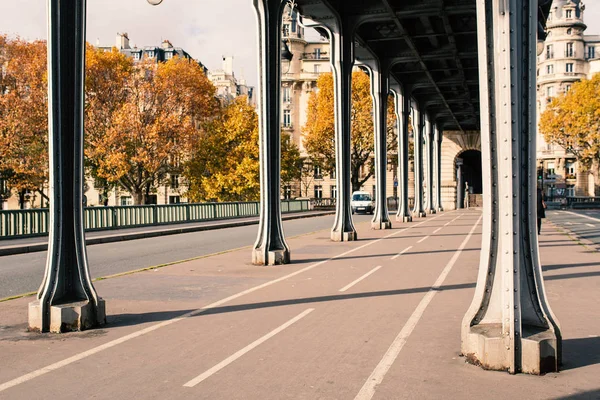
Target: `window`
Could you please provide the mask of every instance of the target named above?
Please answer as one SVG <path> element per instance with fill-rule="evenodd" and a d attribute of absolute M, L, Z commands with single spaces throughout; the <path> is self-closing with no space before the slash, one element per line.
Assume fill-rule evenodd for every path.
<path fill-rule="evenodd" d="M 180 196 L 169 196 L 169 204 L 177 204 L 181 203 Z"/>
<path fill-rule="evenodd" d="M 567 179 L 574 179 L 575 177 L 575 162 L 573 161 L 567 161 L 566 164 L 566 169 Z"/>
<path fill-rule="evenodd" d="M 566 57 L 574 57 L 574 44 L 571 42 L 566 44 Z"/>
<path fill-rule="evenodd" d="M 291 28 L 291 32 L 294 33 L 297 31 L 297 22 L 294 18 L 294 20 L 292 20 Z"/>
<path fill-rule="evenodd" d="M 136 53 L 133 53 L 134 60 L 140 60 L 140 53 L 138 52 L 134 52 Z"/>
<path fill-rule="evenodd" d="M 566 84 L 565 87 L 565 92 L 568 93 L 571 89 L 571 84 Z"/>
<path fill-rule="evenodd" d="M 316 48 L 315 51 L 315 59 L 321 59 L 321 48 Z"/>
<path fill-rule="evenodd" d="M 147 51 L 147 57 L 150 58 L 154 58 L 155 54 L 155 52 L 153 51 Z"/>
<path fill-rule="evenodd" d="M 547 177 L 550 177 L 551 175 L 555 175 L 555 163 L 553 162 L 549 162 L 548 161 L 546 170 L 547 174 L 546 173 Z"/>
<path fill-rule="evenodd" d="M 568 29 L 567 30 L 567 34 L 570 35 L 572 34 L 572 29 L 570 28 Z"/>
<path fill-rule="evenodd" d="M 131 196 L 121 196 L 120 198 L 120 202 L 121 206 L 128 206 L 133 204 L 133 202 Z"/>
<path fill-rule="evenodd" d="M 314 166 L 314 178 L 317 179 L 322 179 L 322 171 L 320 166 Z"/>
<path fill-rule="evenodd" d="M 547 45 L 546 48 L 546 59 L 552 59 L 554 58 L 553 49 L 553 45 Z"/>
<path fill-rule="evenodd" d="M 314 188 L 314 198 L 321 199 L 322 197 L 322 186 L 320 185 L 315 185 Z"/>
<path fill-rule="evenodd" d="M 283 34 L 284 38 L 285 36 L 289 36 L 290 32 L 290 25 L 288 24 L 284 24 L 283 27 Z"/>
<path fill-rule="evenodd" d="M 170 185 L 172 189 L 176 189 L 179 188 L 179 175 L 174 174 L 170 176 L 171 180 Z"/>
<path fill-rule="evenodd" d="M 290 102 L 290 88 L 288 87 L 284 87 L 283 90 L 283 101 L 286 102 Z"/>
<path fill-rule="evenodd" d="M 319 64 L 315 64 L 314 67 L 314 73 L 320 73 L 320 66 Z"/>
<path fill-rule="evenodd" d="M 566 66 L 566 72 L 569 73 L 573 73 L 573 63 L 567 63 Z"/>
<path fill-rule="evenodd" d="M 288 200 L 292 198 L 292 191 L 291 186 L 287 185 L 283 187 L 284 191 L 284 199 Z"/>
<path fill-rule="evenodd" d="M 575 195 L 575 185 L 567 185 L 566 192 L 567 197 L 574 197 Z"/>
<path fill-rule="evenodd" d="M 554 88 L 553 86 L 549 86 L 548 88 L 547 86 L 547 92 L 546 94 L 548 98 L 552 98 L 554 95 Z"/>
<path fill-rule="evenodd" d="M 283 123 L 284 127 L 291 127 L 291 111 L 289 110 L 284 110 L 283 113 Z"/>
<path fill-rule="evenodd" d="M 591 46 L 589 47 L 588 48 L 588 58 L 591 59 L 595 58 L 595 47 Z"/>
<path fill-rule="evenodd" d="M 550 64 L 546 66 L 546 74 L 554 74 L 554 65 L 552 64 Z"/>
<path fill-rule="evenodd" d="M 172 59 L 173 55 L 173 53 L 171 52 L 166 52 L 165 55 L 165 59 L 167 60 Z"/>
<path fill-rule="evenodd" d="M 330 174 L 330 178 L 332 179 L 336 179 L 336 171 L 335 167 L 331 170 Z"/>
<path fill-rule="evenodd" d="M 566 10 L 566 13 L 565 14 L 567 19 L 571 19 L 572 17 L 572 10 Z"/>
<path fill-rule="evenodd" d="M 331 197 L 331 198 L 336 199 L 337 197 L 337 187 L 336 185 L 332 185 L 330 189 Z"/>

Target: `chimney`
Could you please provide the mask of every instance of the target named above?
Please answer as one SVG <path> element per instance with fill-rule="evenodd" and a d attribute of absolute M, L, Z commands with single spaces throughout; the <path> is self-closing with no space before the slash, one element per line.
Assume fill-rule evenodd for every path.
<path fill-rule="evenodd" d="M 128 33 L 117 33 L 116 41 L 116 45 L 117 49 L 121 50 L 122 49 L 130 49 Z"/>
<path fill-rule="evenodd" d="M 233 75 L 233 56 L 223 56 L 223 69 L 226 75 Z"/>
<path fill-rule="evenodd" d="M 173 48 L 173 46 L 169 40 L 166 39 L 162 41 L 162 48 L 165 49 Z"/>

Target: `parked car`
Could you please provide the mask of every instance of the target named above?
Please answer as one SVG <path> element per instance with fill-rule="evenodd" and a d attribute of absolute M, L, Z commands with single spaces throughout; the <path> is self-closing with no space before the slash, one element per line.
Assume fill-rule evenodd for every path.
<path fill-rule="evenodd" d="M 373 214 L 375 206 L 372 196 L 369 192 L 360 191 L 356 191 L 352 193 L 351 205 L 352 213 L 358 213 Z"/>

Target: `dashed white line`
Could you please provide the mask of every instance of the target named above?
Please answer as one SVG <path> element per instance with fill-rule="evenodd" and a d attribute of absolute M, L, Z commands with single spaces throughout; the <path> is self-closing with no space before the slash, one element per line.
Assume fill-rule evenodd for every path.
<path fill-rule="evenodd" d="M 250 351 L 274 336 L 281 332 L 313 311 L 315 310 L 312 308 L 306 310 L 272 331 L 245 347 L 211 368 L 200 375 L 184 384 L 183 387 L 193 387 L 213 375 Z"/>
<path fill-rule="evenodd" d="M 587 223 L 585 224 L 589 227 L 595 228 L 595 225 Z"/>
<path fill-rule="evenodd" d="M 403 250 L 399 253 L 391 258 L 391 260 L 395 260 L 396 259 L 400 256 L 404 254 L 409 251 L 409 250 L 413 248 L 413 246 L 409 246 Z"/>
<path fill-rule="evenodd" d="M 441 227 L 437 228 L 436 230 L 434 230 L 433 234 L 434 232 L 434 234 L 438 232 L 443 228 Z"/>
<path fill-rule="evenodd" d="M 420 243 L 424 241 L 430 237 L 430 235 L 426 236 L 422 238 L 418 241 L 416 242 L 419 243 Z"/>
<path fill-rule="evenodd" d="M 35 378 L 66 366 L 95 354 L 151 332 L 160 328 L 170 325 L 187 318 L 205 313 L 207 309 L 214 308 L 235 299 L 292 277 L 315 268 L 323 264 L 354 252 L 379 242 L 384 239 L 398 235 L 406 231 L 438 218 L 442 216 L 440 215 L 415 224 L 376 240 L 371 241 L 325 260 L 316 263 L 297 271 L 276 279 L 264 283 L 203 307 L 169 320 L 164 321 L 103 344 L 73 356 L 49 365 L 6 382 L 0 385 L 0 392 L 31 380 Z"/>
<path fill-rule="evenodd" d="M 443 283 L 465 247 L 482 218 L 481 215 L 477 221 L 437 279 L 432 287 L 423 298 L 381 360 L 367 380 L 354 400 L 369 400 L 374 396 L 376 387 L 382 382 L 385 376 L 395 361 L 410 335 L 421 318 L 425 310 Z"/>
<path fill-rule="evenodd" d="M 376 267 L 367 273 L 357 279 L 339 290 L 339 292 L 344 292 L 352 287 L 361 281 L 369 276 L 374 273 L 381 268 L 382 268 L 382 266 L 378 266 Z"/>
<path fill-rule="evenodd" d="M 598 218 L 594 218 L 586 215 L 580 214 L 574 212 L 568 211 L 561 211 L 564 213 L 572 214 L 576 216 L 584 218 L 595 221 L 600 222 L 600 219 Z"/>

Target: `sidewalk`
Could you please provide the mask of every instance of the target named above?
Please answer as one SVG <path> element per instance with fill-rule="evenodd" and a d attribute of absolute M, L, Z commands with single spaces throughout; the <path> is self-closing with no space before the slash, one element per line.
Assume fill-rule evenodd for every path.
<path fill-rule="evenodd" d="M 259 224 L 259 217 L 250 217 L 191 223 L 150 226 L 145 227 L 86 232 L 86 244 L 91 245 L 131 240 L 169 235 L 235 227 Z M 4 240 L 0 240 L 0 256 L 46 251 L 48 244 L 48 236 Z M 335 214 L 335 211 L 306 211 L 304 212 L 283 214 L 282 220 L 289 220 L 314 217 Z"/>
<path fill-rule="evenodd" d="M 58 335 L 26 333 L 27 305 L 31 297 L 0 303 L 0 398 L 15 399 L 38 397 L 73 399 L 89 398 L 104 399 L 371 399 L 597 399 L 600 395 L 600 320 L 597 295 L 600 284 L 600 255 L 578 244 L 547 224 L 541 238 L 541 254 L 549 302 L 562 326 L 564 341 L 562 372 L 539 377 L 486 371 L 466 363 L 460 355 L 460 323 L 473 295 L 478 268 L 481 234 L 480 211 L 464 210 L 433 215 L 409 224 L 395 223 L 392 231 L 371 231 L 368 223 L 358 224 L 359 242 L 331 243 L 326 230 L 289 240 L 294 264 L 267 268 L 249 265 L 247 250 L 235 251 L 150 271 L 96 282 L 98 293 L 107 300 L 108 325 L 98 330 Z M 356 396 L 374 378 L 380 379 L 371 396 Z M 398 337 L 404 338 L 396 358 L 385 358 Z M 446 271 L 450 271 L 438 290 L 430 288 Z M 390 367 L 382 377 L 375 372 L 382 362 Z M 431 302 L 421 306 L 428 296 Z"/>

